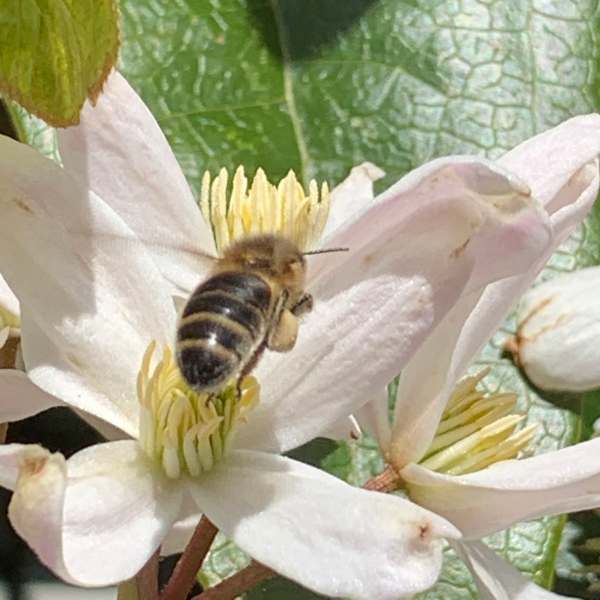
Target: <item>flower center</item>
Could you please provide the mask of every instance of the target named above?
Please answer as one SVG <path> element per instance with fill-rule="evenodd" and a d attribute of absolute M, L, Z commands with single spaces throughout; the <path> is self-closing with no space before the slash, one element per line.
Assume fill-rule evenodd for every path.
<path fill-rule="evenodd" d="M 514 458 L 526 447 L 534 436 L 535 424 L 517 430 L 518 424 L 525 419 L 524 415 L 512 414 L 517 398 L 516 394 L 508 393 L 488 394 L 476 388 L 482 379 L 490 372 L 486 369 L 475 376 L 467 377 L 458 384 L 449 400 L 436 434 L 426 455 L 420 464 L 428 469 L 452 475 L 459 475 L 480 470 L 494 463 Z"/>
<path fill-rule="evenodd" d="M 209 171 L 205 172 L 202 180 L 200 206 L 204 216 L 212 226 L 216 244 L 219 254 L 231 241 L 246 235 L 263 234 L 269 233 L 283 235 L 293 242 L 302 250 L 306 251 L 314 248 L 322 233 L 329 213 L 329 190 L 326 183 L 322 184 L 320 192 L 317 184 L 313 179 L 310 183 L 307 194 L 292 170 L 275 186 L 268 181 L 263 170 L 258 168 L 250 187 L 243 169 L 240 165 L 234 175 L 230 190 L 228 185 L 229 177 L 227 170 L 223 168 L 217 177 L 212 180 Z"/>
<path fill-rule="evenodd" d="M 240 423 L 245 421 L 247 415 L 259 402 L 259 385 L 253 377 L 246 377 L 241 383 L 241 397 L 233 384 L 216 394 L 201 394 L 190 389 L 184 381 L 174 360 L 171 350 L 167 346 L 163 351 L 162 358 L 152 367 L 156 343 L 152 341 L 144 355 L 137 382 L 137 394 L 141 406 L 140 417 L 140 443 L 147 454 L 161 465 L 168 477 L 177 478 L 185 474 L 196 476 L 211 469 L 213 465 L 224 457 L 231 445 L 232 438 Z"/>

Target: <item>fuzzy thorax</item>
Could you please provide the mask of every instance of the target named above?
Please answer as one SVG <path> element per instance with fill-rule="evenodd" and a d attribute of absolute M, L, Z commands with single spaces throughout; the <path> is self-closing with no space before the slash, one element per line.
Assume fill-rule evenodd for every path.
<path fill-rule="evenodd" d="M 452 475 L 460 475 L 480 470 L 500 461 L 516 458 L 529 443 L 534 435 L 536 425 L 530 425 L 518 430 L 517 426 L 526 417 L 512 412 L 516 404 L 517 396 L 511 393 L 488 394 L 478 389 L 478 385 L 489 371 L 487 368 L 475 376 L 467 377 L 457 385 L 447 405 L 432 443 L 425 457 L 420 464 L 428 469 Z"/>
<path fill-rule="evenodd" d="M 301 250 L 306 251 L 314 249 L 324 229 L 329 213 L 329 190 L 327 184 L 323 183 L 320 188 L 313 179 L 309 184 L 307 193 L 292 171 L 276 185 L 269 182 L 263 170 L 259 168 L 250 185 L 244 173 L 244 168 L 239 166 L 229 187 L 229 173 L 223 167 L 217 177 L 212 180 L 209 172 L 205 173 L 202 180 L 200 204 L 203 215 L 212 226 L 217 248 L 219 254 L 233 241 L 248 235 L 265 234 L 274 234 L 283 236 L 293 242 Z"/>
<path fill-rule="evenodd" d="M 146 454 L 160 465 L 168 477 L 177 478 L 183 475 L 196 476 L 209 470 L 224 457 L 231 445 L 232 439 L 239 424 L 244 422 L 249 412 L 259 403 L 259 385 L 253 377 L 246 377 L 241 383 L 241 398 L 233 384 L 217 394 L 211 395 L 198 393 L 189 388 L 182 378 L 171 351 L 167 346 L 163 351 L 162 358 L 153 366 L 153 356 L 157 346 L 153 341 L 145 352 L 137 382 L 137 392 L 140 405 L 140 442 Z"/>

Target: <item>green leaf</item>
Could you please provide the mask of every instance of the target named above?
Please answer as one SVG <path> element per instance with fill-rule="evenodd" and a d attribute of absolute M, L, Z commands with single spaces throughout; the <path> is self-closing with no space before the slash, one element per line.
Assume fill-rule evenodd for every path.
<path fill-rule="evenodd" d="M 475 0 L 255 0 L 217 0 L 210 2 L 143 0 L 122 0 L 123 28 L 122 70 L 149 105 L 167 135 L 191 183 L 197 190 L 203 170 L 244 164 L 249 171 L 262 165 L 272 178 L 282 177 L 291 166 L 305 181 L 313 176 L 337 184 L 353 165 L 368 159 L 387 171 L 382 188 L 416 166 L 441 154 L 474 153 L 494 158 L 526 138 L 574 115 L 599 109 L 597 92 L 599 48 L 597 43 L 598 7 L 593 0 L 480 2 Z M 540 423 L 535 452 L 547 451 L 576 442 L 600 410 L 594 395 L 552 396 L 536 392 L 501 351 L 503 342 L 515 328 L 512 317 L 484 350 L 476 369 L 485 363 L 493 368 L 486 382 L 490 389 L 517 390 L 528 421 Z M 565 519 L 556 517 L 518 525 L 489 539 L 491 545 L 539 582 L 549 587 Z M 335 474 L 358 485 L 381 467 L 381 459 L 371 441 L 339 446 L 323 459 L 323 446 L 304 449 Z M 600 223 L 597 210 L 583 229 L 556 254 L 543 277 L 600 262 Z M 476 598 L 471 578 L 461 562 L 448 549 L 440 583 L 423 598 Z M 229 545 L 216 547 L 220 566 L 211 567 L 214 581 L 227 575 Z M 261 590 L 260 598 L 277 598 L 277 581 Z M 33 137 L 21 119 L 23 138 L 37 144 L 39 132 Z"/>
<path fill-rule="evenodd" d="M 0 29 L 3 35 L 0 47 L 0 91 L 53 126 L 65 126 L 79 122 L 79 112 L 86 98 L 96 99 L 109 72 L 116 62 L 119 40 L 117 7 L 114 0 L 4 0 L 0 6 Z"/>

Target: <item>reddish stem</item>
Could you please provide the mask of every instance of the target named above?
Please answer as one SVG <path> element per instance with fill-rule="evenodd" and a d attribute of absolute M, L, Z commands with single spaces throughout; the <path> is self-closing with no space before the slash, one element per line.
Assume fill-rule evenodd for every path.
<path fill-rule="evenodd" d="M 203 515 L 194 532 L 191 539 L 177 563 L 170 579 L 160 596 L 160 600 L 185 600 L 189 592 L 195 583 L 197 574 L 207 554 L 218 531 L 206 516 Z"/>

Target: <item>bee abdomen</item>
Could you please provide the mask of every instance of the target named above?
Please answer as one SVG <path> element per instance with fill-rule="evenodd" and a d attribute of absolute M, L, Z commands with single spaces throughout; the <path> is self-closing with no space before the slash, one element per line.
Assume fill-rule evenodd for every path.
<path fill-rule="evenodd" d="M 222 385 L 238 372 L 251 355 L 253 349 L 264 336 L 265 320 L 270 305 L 271 293 L 268 284 L 256 275 L 243 273 L 226 272 L 215 276 L 200 285 L 192 294 L 183 311 L 177 334 L 177 353 L 180 370 L 190 386 L 198 390 L 212 390 Z"/>

